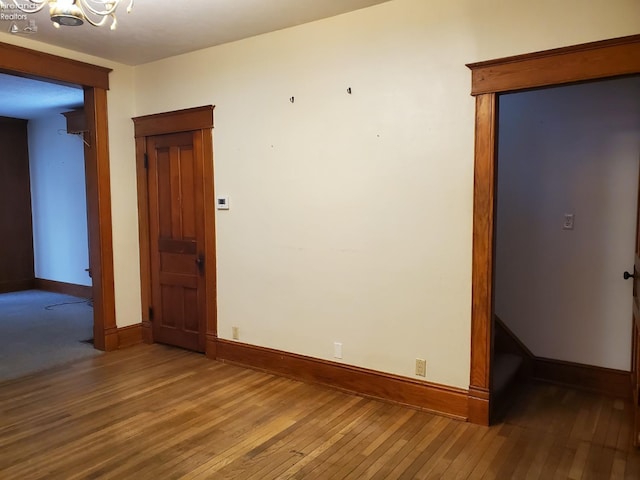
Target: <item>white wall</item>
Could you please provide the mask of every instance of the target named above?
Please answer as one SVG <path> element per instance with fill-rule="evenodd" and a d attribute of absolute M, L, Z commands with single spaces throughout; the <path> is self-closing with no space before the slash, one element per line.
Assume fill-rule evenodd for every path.
<path fill-rule="evenodd" d="M 135 175 L 132 116 L 212 103 L 217 105 L 215 116 L 216 189 L 231 196 L 232 210 L 218 217 L 219 332 L 229 339 L 232 325 L 239 325 L 243 341 L 330 359 L 334 339 L 344 342 L 344 362 L 412 377 L 415 356 L 428 359 L 428 380 L 467 388 L 469 373 L 471 246 L 474 103 L 470 95 L 470 75 L 465 63 L 638 33 L 640 3 L 635 0 L 542 0 L 535 2 L 520 0 L 396 0 L 341 16 L 133 68 L 2 33 L 0 40 L 113 68 L 109 98 L 109 120 L 117 323 L 120 327 L 141 321 Z"/>
<path fill-rule="evenodd" d="M 474 99 L 470 98 L 470 74 L 464 63 L 636 33 L 640 6 L 633 0 L 577 2 L 397 0 L 345 15 L 136 67 L 136 113 L 140 115 L 215 103 L 216 192 L 231 195 L 231 210 L 217 216 L 219 335 L 230 339 L 232 326 L 239 326 L 241 341 L 323 358 L 332 358 L 334 340 L 344 343 L 344 362 L 412 377 L 416 357 L 427 358 L 427 380 L 463 387 L 468 386 L 469 362 Z"/>
<path fill-rule="evenodd" d="M 84 149 L 81 137 L 66 134 L 66 121 L 63 115 L 56 113 L 39 118 L 31 119 L 28 123 L 29 161 L 31 184 L 35 276 L 39 278 L 81 285 L 91 285 L 91 279 L 85 269 L 89 267 L 88 258 L 88 248 L 84 162 Z"/>
<path fill-rule="evenodd" d="M 640 142 L 640 77 L 500 96 L 496 287 L 496 313 L 537 356 L 625 370 L 630 368 L 632 282 L 623 280 L 622 271 L 633 269 Z M 564 213 L 575 214 L 574 230 L 562 230 Z"/>

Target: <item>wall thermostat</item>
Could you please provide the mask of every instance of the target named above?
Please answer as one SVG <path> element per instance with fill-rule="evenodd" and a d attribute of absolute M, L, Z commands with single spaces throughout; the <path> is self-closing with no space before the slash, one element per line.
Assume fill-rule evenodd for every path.
<path fill-rule="evenodd" d="M 217 196 L 216 201 L 216 208 L 219 210 L 229 210 L 229 197 L 227 196 Z"/>

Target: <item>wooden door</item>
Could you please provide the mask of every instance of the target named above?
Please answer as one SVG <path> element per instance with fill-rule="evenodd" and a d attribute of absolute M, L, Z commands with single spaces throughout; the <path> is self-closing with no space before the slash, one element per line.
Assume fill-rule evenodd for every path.
<path fill-rule="evenodd" d="M 199 131 L 186 132 L 146 137 L 146 152 L 148 165 L 149 244 L 150 248 L 151 298 L 150 316 L 154 341 L 203 352 L 205 348 L 205 269 L 204 192 L 204 155 Z"/>
<path fill-rule="evenodd" d="M 634 411 L 634 421 L 633 442 L 636 447 L 640 446 L 640 179 L 639 181 L 636 227 L 636 237 L 634 263 L 633 273 L 624 272 L 624 279 L 633 279 L 633 299 L 632 354 L 631 377 L 632 391 Z"/>
<path fill-rule="evenodd" d="M 34 262 L 31 197 L 27 132 L 27 120 L 0 117 L 0 141 L 2 148 L 0 155 L 0 237 L 2 241 L 0 252 L 0 293 L 33 288 L 34 276 Z"/>

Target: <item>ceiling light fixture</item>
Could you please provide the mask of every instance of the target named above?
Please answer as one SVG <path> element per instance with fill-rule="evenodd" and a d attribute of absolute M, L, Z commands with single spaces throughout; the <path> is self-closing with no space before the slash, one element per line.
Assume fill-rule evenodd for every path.
<path fill-rule="evenodd" d="M 14 8 L 26 13 L 35 13 L 41 11 L 45 6 L 49 6 L 50 17 L 55 27 L 66 26 L 77 26 L 82 25 L 85 21 L 94 26 L 102 26 L 111 18 L 110 30 L 115 30 L 117 26 L 117 21 L 115 13 L 122 0 L 10 0 L 14 3 L 6 4 L 0 0 L 0 6 L 6 9 L 12 9 Z M 134 0 L 130 0 L 126 13 L 130 13 L 133 7 Z"/>

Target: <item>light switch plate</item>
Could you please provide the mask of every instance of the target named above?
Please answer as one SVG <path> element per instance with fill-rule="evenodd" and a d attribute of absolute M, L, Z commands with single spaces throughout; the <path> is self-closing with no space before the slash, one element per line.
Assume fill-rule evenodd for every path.
<path fill-rule="evenodd" d="M 223 195 L 225 196 L 217 196 L 216 201 L 216 208 L 219 210 L 229 210 L 230 206 L 229 205 L 229 196 Z"/>

